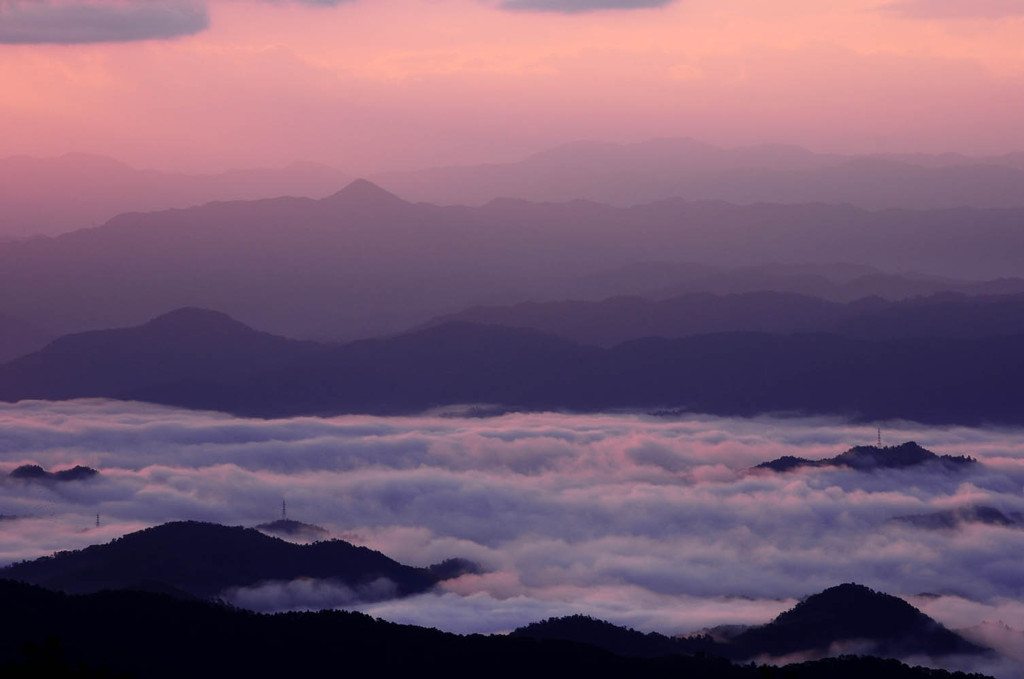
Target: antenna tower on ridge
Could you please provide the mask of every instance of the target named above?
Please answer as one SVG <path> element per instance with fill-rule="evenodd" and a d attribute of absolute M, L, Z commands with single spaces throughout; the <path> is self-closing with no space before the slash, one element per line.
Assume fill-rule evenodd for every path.
<path fill-rule="evenodd" d="M 881 430 L 879 426 L 878 430 L 877 439 L 877 447 L 880 448 L 882 447 Z"/>
<path fill-rule="evenodd" d="M 98 512 L 96 515 L 96 527 L 100 527 L 100 515 Z"/>
<path fill-rule="evenodd" d="M 286 520 L 286 501 L 282 499 L 281 516 L 282 520 Z"/>

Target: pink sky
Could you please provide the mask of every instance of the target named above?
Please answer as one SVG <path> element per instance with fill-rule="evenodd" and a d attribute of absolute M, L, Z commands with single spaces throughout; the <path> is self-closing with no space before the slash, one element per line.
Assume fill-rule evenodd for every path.
<path fill-rule="evenodd" d="M 0 156 L 104 153 L 142 167 L 196 170 L 319 160 L 353 172 L 454 163 L 511 160 L 561 142 L 584 138 L 626 142 L 661 136 L 688 136 L 727 146 L 766 142 L 796 143 L 815 150 L 851 152 L 957 151 L 985 155 L 1024 148 L 1024 0 L 776 0 L 678 0 L 657 6 L 659 0 L 355 0 L 332 4 L 329 0 L 0 0 Z"/>

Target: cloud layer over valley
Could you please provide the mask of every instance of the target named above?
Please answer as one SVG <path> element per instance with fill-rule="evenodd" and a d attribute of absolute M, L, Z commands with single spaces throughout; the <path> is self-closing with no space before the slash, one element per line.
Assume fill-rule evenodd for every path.
<path fill-rule="evenodd" d="M 250 420 L 129 403 L 76 401 L 0 404 L 1 564 L 107 541 L 132 530 L 173 520 L 193 519 L 251 526 L 276 517 L 285 498 L 290 518 L 327 527 L 333 535 L 380 550 L 403 563 L 425 566 L 453 556 L 472 559 L 485 571 L 448 581 L 439 592 L 361 607 L 374 615 L 461 632 L 497 632 L 553 615 L 581 612 L 645 630 L 682 634 L 720 623 L 761 623 L 806 595 L 847 580 L 906 597 L 951 627 L 967 627 L 993 619 L 1024 630 L 1024 582 L 1019 578 L 1024 532 L 1020 526 L 965 522 L 953 528 L 930 529 L 892 519 L 975 506 L 993 507 L 1008 516 L 1024 511 L 1024 444 L 1018 432 L 883 424 L 887 444 L 912 439 L 937 453 L 975 456 L 982 464 L 958 471 L 928 467 L 868 472 L 839 468 L 808 468 L 786 473 L 750 472 L 757 463 L 784 455 L 821 459 L 874 440 L 875 429 L 831 420 L 729 419 L 705 417 L 663 419 L 634 415 L 513 414 L 484 420 L 436 415 L 411 418 L 346 417 Z M 239 603 L 270 611 L 346 604 L 352 596 L 318 582 L 293 582 L 235 593 Z M 100 470 L 96 478 L 59 484 L 7 478 L 15 467 L 30 462 L 55 471 L 81 464 Z"/>

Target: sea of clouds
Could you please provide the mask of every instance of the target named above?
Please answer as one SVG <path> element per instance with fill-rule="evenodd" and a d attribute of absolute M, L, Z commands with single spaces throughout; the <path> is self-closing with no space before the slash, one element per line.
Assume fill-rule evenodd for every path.
<path fill-rule="evenodd" d="M 914 440 L 938 454 L 973 455 L 982 463 L 966 471 L 932 468 L 864 472 L 818 467 L 780 474 L 749 469 L 784 454 L 823 459 L 876 439 L 876 428 L 829 419 L 736 419 L 695 416 L 516 414 L 487 418 L 436 415 L 396 418 L 358 416 L 256 420 L 124 402 L 85 400 L 0 405 L 0 565 L 109 540 L 131 531 L 173 520 L 191 519 L 250 526 L 277 518 L 286 499 L 289 518 L 326 527 L 332 535 L 379 550 L 404 563 L 423 566 L 456 556 L 479 562 L 485 572 L 454 579 L 432 594 L 368 604 L 359 603 L 358 593 L 322 582 L 273 583 L 232 593 L 235 603 L 264 611 L 328 607 L 358 608 L 376 616 L 458 632 L 499 632 L 551 616 L 584 613 L 647 631 L 679 634 L 723 623 L 763 623 L 805 596 L 850 580 L 906 598 L 953 628 L 998 622 L 1024 630 L 1024 528 L 975 524 L 934 531 L 892 521 L 893 517 L 982 504 L 1008 513 L 1024 511 L 1024 434 L 1021 430 L 924 427 L 905 423 L 882 424 L 886 444 Z M 28 462 L 56 470 L 82 464 L 102 473 L 88 481 L 40 484 L 7 479 L 9 471 Z"/>

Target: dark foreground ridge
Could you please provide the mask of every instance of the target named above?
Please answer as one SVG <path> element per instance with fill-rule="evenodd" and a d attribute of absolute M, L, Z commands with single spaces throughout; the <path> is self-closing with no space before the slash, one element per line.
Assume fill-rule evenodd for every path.
<path fill-rule="evenodd" d="M 214 598 L 231 588 L 254 586 L 269 581 L 289 581 L 299 578 L 323 579 L 367 593 L 367 598 L 381 598 L 385 594 L 401 596 L 422 592 L 434 586 L 439 579 L 427 570 L 403 565 L 378 552 L 340 540 L 333 540 L 301 545 L 266 535 L 255 529 L 189 521 L 169 523 L 129 534 L 108 543 L 19 563 L 0 569 L 0 577 L 20 581 L 70 593 L 89 593 L 109 589 L 133 589 L 180 593 L 183 597 Z M 389 581 L 394 587 L 386 590 L 368 586 L 382 579 Z"/>
<path fill-rule="evenodd" d="M 766 469 L 778 472 L 784 472 L 803 467 L 845 467 L 862 471 L 869 471 L 879 469 L 897 469 L 931 464 L 953 470 L 969 468 L 977 464 L 977 460 L 968 456 L 938 455 L 924 448 L 915 442 L 910 441 L 894 446 L 856 446 L 835 457 L 818 460 L 813 460 L 792 456 L 785 456 L 756 465 L 755 469 Z"/>
<path fill-rule="evenodd" d="M 347 413 L 406 414 L 457 404 L 490 404 L 508 409 L 590 411 L 629 409 L 748 416 L 766 413 L 832 414 L 867 420 L 903 419 L 945 424 L 1024 423 L 1024 335 L 955 339 L 906 338 L 867 340 L 827 334 L 774 335 L 762 333 L 732 332 L 671 339 L 649 338 L 629 341 L 607 349 L 583 345 L 532 330 L 452 322 L 397 336 L 336 345 L 297 341 L 258 332 L 220 313 L 184 308 L 138 327 L 65 336 L 36 353 L 0 366 L 0 400 L 106 397 L 221 411 L 244 416 L 274 417 Z"/>
<path fill-rule="evenodd" d="M 423 676 L 426 668 L 446 677 L 642 677 L 704 679 L 762 679 L 766 677 L 809 679 L 964 679 L 981 676 L 910 667 L 894 660 L 865 657 L 843 657 L 776 667 L 741 665 L 710 656 L 671 655 L 647 659 L 618 655 L 588 644 L 512 636 L 455 635 L 424 628 L 383 622 L 358 613 L 336 611 L 259 615 L 206 602 L 186 601 L 154 593 L 122 591 L 73 596 L 9 581 L 0 581 L 0 603 L 6 620 L 14 621 L 0 638 L 0 674 L 6 677 L 128 676 L 157 679 L 187 677 L 195 678 L 313 676 Z"/>

